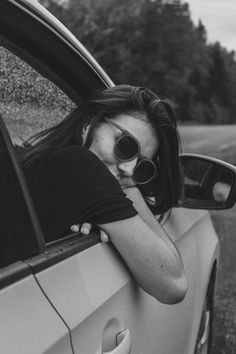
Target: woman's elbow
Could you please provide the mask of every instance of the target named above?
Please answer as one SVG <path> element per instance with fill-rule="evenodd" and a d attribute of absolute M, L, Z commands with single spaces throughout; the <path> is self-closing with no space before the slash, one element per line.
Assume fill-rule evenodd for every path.
<path fill-rule="evenodd" d="M 142 286 L 143 289 L 148 293 L 155 298 L 160 302 L 164 304 L 176 304 L 181 302 L 185 298 L 188 288 L 187 281 L 185 276 L 183 276 L 177 279 L 172 279 L 167 282 L 160 287 L 160 284 L 157 280 L 156 284 L 152 284 L 152 286 Z"/>
<path fill-rule="evenodd" d="M 174 283 L 172 288 L 169 293 L 168 300 L 167 304 L 176 304 L 182 302 L 184 299 L 188 290 L 188 285 L 187 280 L 185 276 L 183 276 L 175 282 Z"/>
<path fill-rule="evenodd" d="M 161 303 L 168 304 L 175 304 L 179 303 L 183 301 L 186 295 L 188 288 L 187 280 L 185 276 L 183 275 L 182 277 L 174 280 L 170 281 L 168 287 L 167 285 L 166 291 L 162 294 L 156 294 L 159 298 L 155 296 Z"/>

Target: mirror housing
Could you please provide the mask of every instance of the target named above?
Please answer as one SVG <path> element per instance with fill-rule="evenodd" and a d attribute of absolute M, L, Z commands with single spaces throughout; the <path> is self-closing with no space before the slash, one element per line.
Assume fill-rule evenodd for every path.
<path fill-rule="evenodd" d="M 179 201 L 179 206 L 182 207 L 196 209 L 222 210 L 231 208 L 236 203 L 236 167 L 221 160 L 212 157 L 201 155 L 188 153 L 180 155 L 180 159 L 183 171 L 184 179 L 184 183 L 183 194 Z"/>

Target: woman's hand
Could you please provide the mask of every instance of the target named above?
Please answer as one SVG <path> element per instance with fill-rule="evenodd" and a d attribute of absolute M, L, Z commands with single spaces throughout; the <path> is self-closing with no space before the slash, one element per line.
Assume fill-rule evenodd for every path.
<path fill-rule="evenodd" d="M 122 189 L 129 188 L 137 186 L 136 185 L 131 177 L 123 177 L 121 178 L 120 178 L 119 182 L 121 186 Z"/>
<path fill-rule="evenodd" d="M 72 232 L 76 232 L 75 233 L 80 231 L 82 235 L 87 235 L 91 232 L 92 226 L 92 225 L 93 224 L 85 222 L 87 223 L 77 224 L 72 224 L 70 228 Z M 99 228 L 101 242 L 108 242 L 109 240 L 109 238 L 107 234 L 104 230 L 100 229 Z"/>

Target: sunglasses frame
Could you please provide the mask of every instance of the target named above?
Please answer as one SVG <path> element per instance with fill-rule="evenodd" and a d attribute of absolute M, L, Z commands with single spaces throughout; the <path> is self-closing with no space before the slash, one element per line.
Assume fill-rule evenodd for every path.
<path fill-rule="evenodd" d="M 148 183 L 157 176 L 158 170 L 157 172 L 157 167 L 153 161 L 152 159 L 145 157 L 141 154 L 141 149 L 139 141 L 128 131 L 120 126 L 120 125 L 116 123 L 112 120 L 110 119 L 104 118 L 105 122 L 112 125 L 118 129 L 122 132 L 121 136 L 116 140 L 114 147 L 114 152 L 115 156 L 119 161 L 123 162 L 127 162 L 131 161 L 137 157 L 139 157 L 139 159 L 134 169 L 133 173 L 132 178 L 135 183 L 139 185 L 143 185 Z M 117 157 L 116 148 L 119 142 L 124 136 L 128 136 L 132 138 L 136 143 L 138 149 L 136 154 L 130 158 L 126 159 L 121 159 L 118 155 Z M 149 161 L 147 162 L 151 163 L 154 168 L 154 172 L 153 176 L 144 182 L 140 182 L 136 181 L 135 176 L 135 172 L 140 165 L 140 164 L 145 161 Z"/>

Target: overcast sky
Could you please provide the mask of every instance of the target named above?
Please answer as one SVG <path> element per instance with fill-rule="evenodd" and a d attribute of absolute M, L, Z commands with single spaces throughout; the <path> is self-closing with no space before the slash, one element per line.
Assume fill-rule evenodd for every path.
<path fill-rule="evenodd" d="M 201 19 L 207 30 L 208 41 L 211 42 L 219 41 L 223 46 L 230 50 L 234 50 L 236 53 L 236 0 L 184 0 L 190 4 L 191 17 L 196 24 L 200 18 Z"/>

